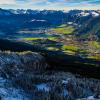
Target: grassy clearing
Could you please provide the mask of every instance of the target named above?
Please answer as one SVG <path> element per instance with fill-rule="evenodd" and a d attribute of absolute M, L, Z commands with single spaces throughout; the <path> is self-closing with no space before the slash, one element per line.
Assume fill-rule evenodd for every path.
<path fill-rule="evenodd" d="M 96 54 L 92 56 L 88 56 L 89 59 L 93 59 L 100 60 L 100 54 Z"/>
<path fill-rule="evenodd" d="M 52 31 L 60 34 L 67 34 L 65 35 L 73 34 L 74 30 L 75 30 L 72 26 L 62 25 L 60 26 L 59 26 L 56 28 L 49 29 Z"/>
<path fill-rule="evenodd" d="M 90 41 L 89 44 L 90 45 L 97 48 L 100 48 L 100 42 L 94 41 Z"/>
<path fill-rule="evenodd" d="M 28 41 L 33 41 L 38 40 L 42 40 L 44 38 L 23 38 L 23 40 Z"/>
<path fill-rule="evenodd" d="M 56 41 L 57 39 L 57 37 L 47 37 L 49 38 L 45 38 L 52 41 Z"/>
<path fill-rule="evenodd" d="M 76 52 L 78 49 L 78 47 L 71 45 L 63 45 L 62 48 L 62 50 L 67 51 L 65 50 L 74 51 Z"/>
<path fill-rule="evenodd" d="M 46 39 L 53 41 L 56 41 L 57 39 L 57 37 L 50 37 L 44 38 L 40 37 L 40 38 L 29 37 L 27 38 L 22 38 L 22 40 L 29 41 L 33 41 Z"/>
<path fill-rule="evenodd" d="M 66 54 L 71 55 L 75 55 L 75 52 L 73 51 L 68 50 L 66 51 L 62 51 Z"/>
<path fill-rule="evenodd" d="M 67 27 L 67 24 L 63 24 L 59 26 L 57 27 Z"/>
<path fill-rule="evenodd" d="M 56 47 L 46 47 L 47 50 L 54 51 L 58 51 L 60 49 Z"/>

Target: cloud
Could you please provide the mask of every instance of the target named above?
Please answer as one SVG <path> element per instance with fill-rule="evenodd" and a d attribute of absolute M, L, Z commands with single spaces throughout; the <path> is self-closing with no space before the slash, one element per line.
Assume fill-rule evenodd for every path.
<path fill-rule="evenodd" d="M 15 0 L 0 0 L 0 5 L 12 4 L 15 4 Z"/>
<path fill-rule="evenodd" d="M 78 8 L 82 9 L 80 8 L 84 9 L 82 8 L 87 9 L 85 8 L 94 9 L 100 9 L 100 0 L 0 0 L 0 7 L 7 8 L 22 8 L 26 9 L 24 8 L 28 9 L 26 8 L 37 9 L 70 9 L 74 8 L 72 9 L 76 8 Z"/>

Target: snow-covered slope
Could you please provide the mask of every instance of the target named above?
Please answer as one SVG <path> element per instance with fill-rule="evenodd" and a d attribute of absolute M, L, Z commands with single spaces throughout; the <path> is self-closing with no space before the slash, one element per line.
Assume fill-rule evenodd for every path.
<path fill-rule="evenodd" d="M 9 15 L 16 14 L 14 15 L 18 14 L 16 15 L 21 14 L 21 15 L 24 14 L 29 15 L 42 14 L 44 15 L 51 14 L 57 13 L 55 14 L 63 13 L 77 15 L 81 17 L 82 16 L 90 16 L 88 15 L 96 16 L 100 16 L 100 10 L 77 10 L 65 11 L 61 11 L 57 10 L 59 11 L 53 10 L 36 10 L 26 9 L 28 10 L 20 9 L 15 10 L 13 9 L 4 10 L 6 9 L 0 9 L 0 15 Z"/>

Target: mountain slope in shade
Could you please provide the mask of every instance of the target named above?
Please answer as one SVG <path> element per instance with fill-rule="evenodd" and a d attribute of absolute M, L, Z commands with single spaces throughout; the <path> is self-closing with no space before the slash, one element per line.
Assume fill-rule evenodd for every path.
<path fill-rule="evenodd" d="M 100 16 L 96 17 L 95 17 L 88 20 L 82 25 L 79 31 L 79 35 L 84 36 L 84 35 L 89 36 L 90 35 L 94 35 L 100 38 Z"/>

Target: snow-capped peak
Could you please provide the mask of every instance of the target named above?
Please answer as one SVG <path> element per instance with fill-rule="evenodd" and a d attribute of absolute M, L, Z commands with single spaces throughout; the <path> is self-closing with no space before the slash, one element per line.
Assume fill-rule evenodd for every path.
<path fill-rule="evenodd" d="M 91 12 L 93 17 L 95 17 L 100 16 L 100 14 L 96 12 Z"/>

